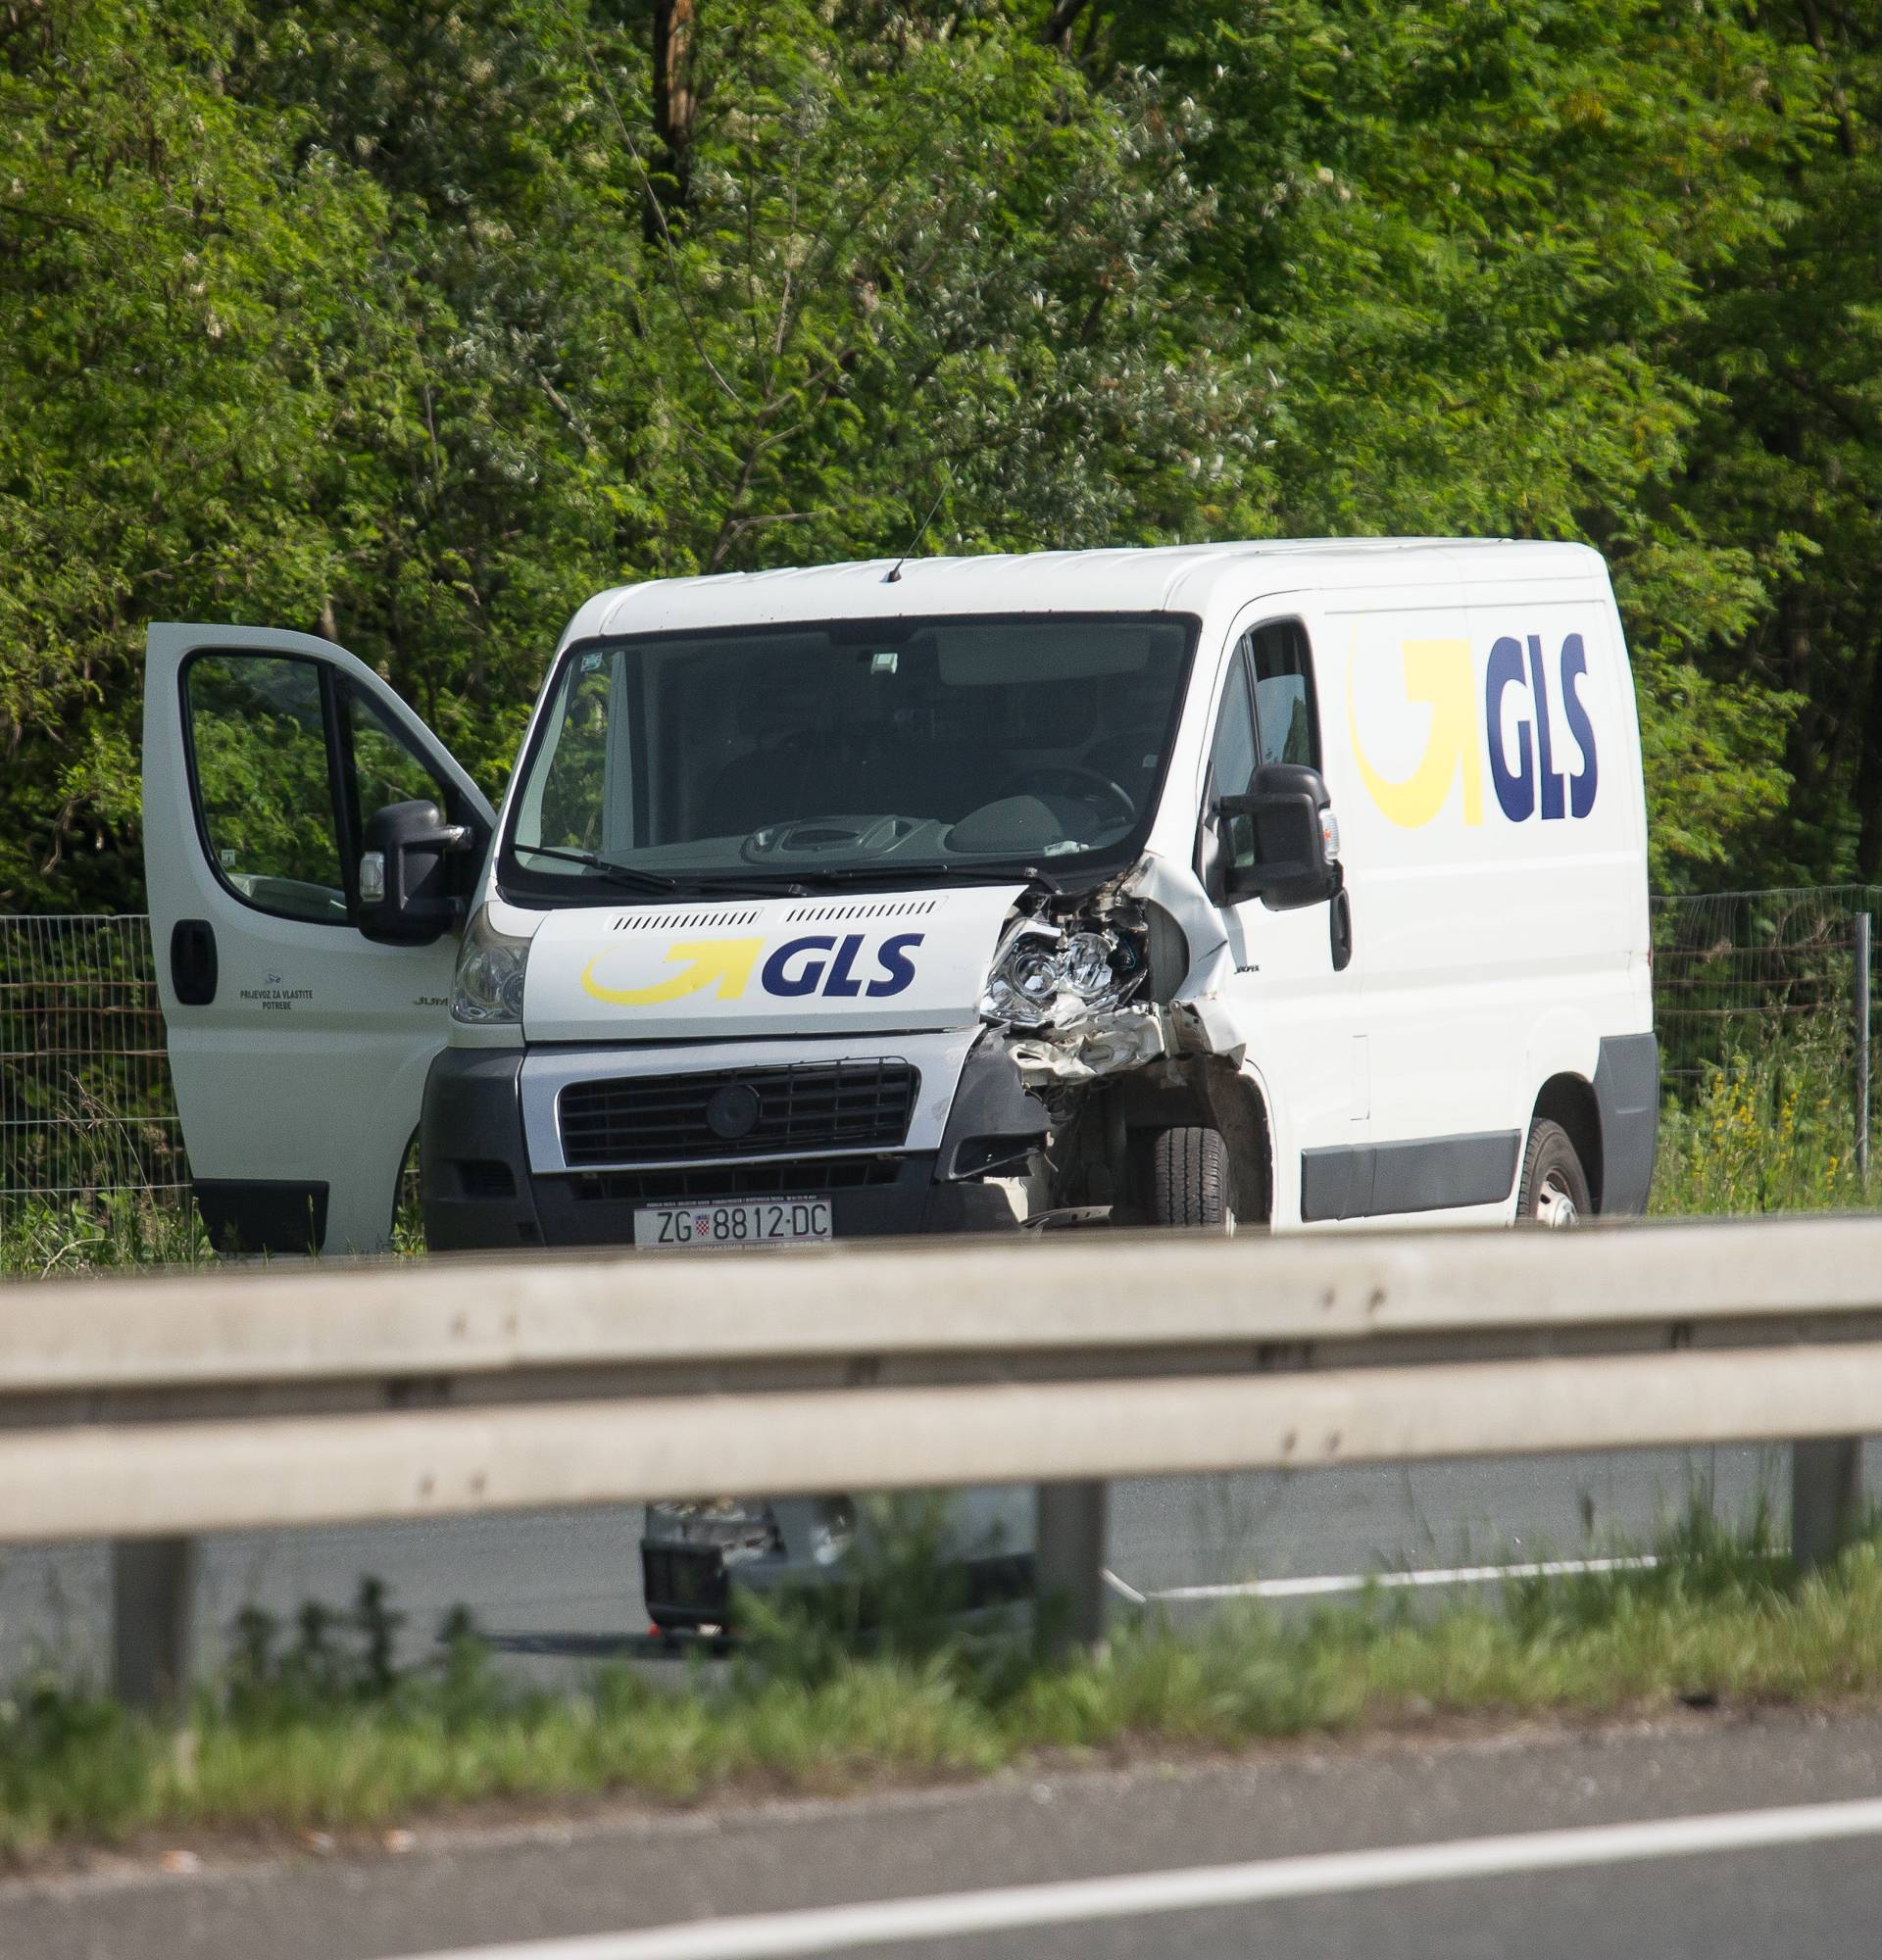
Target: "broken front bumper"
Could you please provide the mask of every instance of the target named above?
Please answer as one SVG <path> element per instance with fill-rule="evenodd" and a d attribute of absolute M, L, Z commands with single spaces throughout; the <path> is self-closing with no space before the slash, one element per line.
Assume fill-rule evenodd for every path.
<path fill-rule="evenodd" d="M 427 1079 L 421 1133 L 421 1188 L 427 1243 L 435 1250 L 632 1244 L 634 1209 L 645 1204 L 772 1196 L 827 1196 L 837 1237 L 1013 1229 L 1016 1221 L 1005 1192 L 978 1179 L 1023 1159 L 1046 1136 L 1049 1118 L 1002 1042 L 987 1030 L 973 1029 L 817 1041 L 505 1051 L 444 1050 Z M 565 1119 L 568 1093 L 652 1085 L 699 1086 L 727 1077 L 759 1085 L 877 1063 L 901 1066 L 914 1080 L 905 1118 L 893 1132 L 857 1145 L 840 1124 L 785 1149 L 637 1148 L 634 1135 L 575 1142 Z"/>
<path fill-rule="evenodd" d="M 719 1634 L 739 1629 L 741 1592 L 767 1597 L 789 1592 L 848 1590 L 855 1623 L 867 1628 L 885 1618 L 884 1587 L 920 1587 L 923 1606 L 940 1617 L 974 1614 L 1032 1596 L 1032 1492 L 1024 1487 L 988 1487 L 928 1498 L 918 1518 L 883 1498 L 856 1506 L 844 1498 L 726 1498 L 649 1505 L 641 1551 L 643 1592 L 649 1620 L 662 1632 Z M 905 1557 L 910 1542 L 923 1545 L 923 1557 L 911 1566 Z M 898 1614 L 914 1602 L 896 1600 Z"/>

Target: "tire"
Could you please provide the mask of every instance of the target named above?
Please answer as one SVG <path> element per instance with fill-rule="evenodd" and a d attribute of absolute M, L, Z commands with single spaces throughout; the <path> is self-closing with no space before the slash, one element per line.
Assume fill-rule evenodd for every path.
<path fill-rule="evenodd" d="M 1558 1229 L 1574 1227 L 1594 1213 L 1586 1176 L 1573 1143 L 1561 1127 L 1550 1119 L 1539 1119 L 1533 1124 L 1518 1185 L 1517 1222 Z"/>
<path fill-rule="evenodd" d="M 1227 1149 L 1220 1133 L 1208 1127 L 1183 1127 L 1156 1131 L 1151 1139 L 1149 1196 L 1150 1222 L 1155 1226 L 1222 1231 L 1233 1230 L 1233 1216 L 1228 1201 L 1229 1180 Z"/>

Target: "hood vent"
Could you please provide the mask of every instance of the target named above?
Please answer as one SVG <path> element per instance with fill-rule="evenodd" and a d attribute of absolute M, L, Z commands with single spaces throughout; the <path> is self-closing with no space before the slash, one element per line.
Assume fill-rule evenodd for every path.
<path fill-rule="evenodd" d="M 936 910 L 941 901 L 932 897 L 916 899 L 799 905 L 786 914 L 786 924 L 837 922 L 855 920 L 880 920 L 926 915 Z"/>

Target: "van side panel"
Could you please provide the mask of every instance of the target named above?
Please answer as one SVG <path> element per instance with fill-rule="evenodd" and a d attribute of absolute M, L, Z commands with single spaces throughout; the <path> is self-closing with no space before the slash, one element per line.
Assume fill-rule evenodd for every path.
<path fill-rule="evenodd" d="M 1375 1179 L 1366 1216 L 1445 1212 L 1454 1217 L 1509 1214 L 1519 1140 L 1503 1190 L 1488 1192 L 1489 1139 L 1525 1138 L 1540 1087 L 1557 1074 L 1595 1082 L 1606 1038 L 1648 1031 L 1644 807 L 1633 695 L 1610 595 L 1590 555 L 1575 553 L 1569 577 L 1461 580 L 1444 604 L 1434 594 L 1327 596 L 1322 696 L 1329 783 L 1341 820 L 1355 938 L 1366 944 L 1362 1019 L 1372 1053 L 1369 1147 L 1376 1163 L 1410 1152 L 1423 1168 L 1411 1183 Z M 1627 1167 L 1615 1195 L 1631 1197 L 1639 1181 L 1640 1061 L 1633 1051 L 1603 1079 L 1614 1093 L 1618 1154 Z"/>

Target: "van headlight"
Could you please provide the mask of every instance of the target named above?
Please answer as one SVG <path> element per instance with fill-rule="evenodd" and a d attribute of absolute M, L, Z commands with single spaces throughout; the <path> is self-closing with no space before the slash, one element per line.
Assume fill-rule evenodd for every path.
<path fill-rule="evenodd" d="M 1068 931 L 1030 920 L 1012 933 L 996 957 L 981 1001 L 980 1013 L 987 1020 L 1023 1028 L 1068 1024 L 1118 1005 L 1134 988 L 1141 966 L 1137 951 L 1129 942 L 1102 928 L 1084 926 Z"/>
<path fill-rule="evenodd" d="M 476 908 L 465 933 L 456 969 L 451 1004 L 451 1017 L 469 1026 L 520 1025 L 530 939 L 504 934 L 491 923 L 487 905 Z"/>

